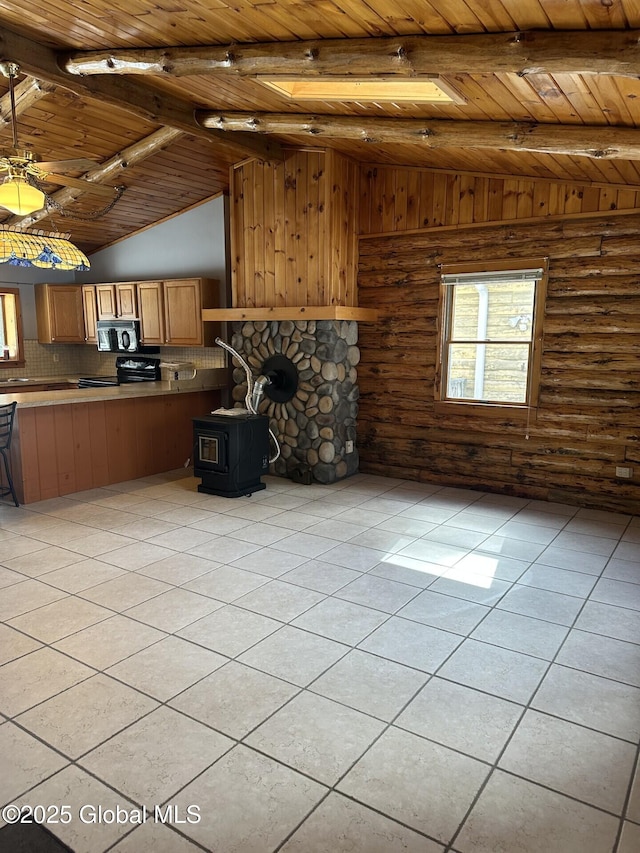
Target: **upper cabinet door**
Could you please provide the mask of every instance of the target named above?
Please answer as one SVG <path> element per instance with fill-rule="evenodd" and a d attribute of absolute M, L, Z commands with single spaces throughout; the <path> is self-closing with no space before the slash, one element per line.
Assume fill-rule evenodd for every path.
<path fill-rule="evenodd" d="M 136 293 L 136 282 L 128 282 L 122 283 L 116 285 L 116 302 L 117 316 L 122 319 L 136 319 L 138 315 Z"/>
<path fill-rule="evenodd" d="M 162 282 L 154 282 L 137 282 L 137 294 L 142 342 L 147 345 L 165 344 L 165 336 L 163 302 L 163 291 Z"/>
<path fill-rule="evenodd" d="M 35 284 L 36 311 L 38 330 L 38 340 L 42 343 L 84 343 L 85 336 L 82 289 L 77 285 L 61 285 Z"/>
<path fill-rule="evenodd" d="M 96 330 L 97 314 L 96 287 L 91 285 L 86 285 L 82 287 L 82 294 L 84 314 L 85 342 L 97 344 L 97 328 Z"/>
<path fill-rule="evenodd" d="M 201 346 L 203 342 L 201 285 L 201 279 L 186 279 L 182 280 L 164 281 L 164 303 L 166 343 L 175 346 Z"/>
<path fill-rule="evenodd" d="M 96 287 L 97 311 L 99 320 L 108 319 L 115 319 L 117 316 L 116 291 L 115 285 L 111 284 L 98 284 Z"/>

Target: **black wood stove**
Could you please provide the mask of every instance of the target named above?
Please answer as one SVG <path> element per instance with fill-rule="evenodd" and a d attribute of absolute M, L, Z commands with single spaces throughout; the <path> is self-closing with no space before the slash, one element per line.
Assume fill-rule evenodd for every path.
<path fill-rule="evenodd" d="M 203 481 L 198 487 L 198 492 L 227 497 L 247 496 L 266 487 L 261 481 L 261 476 L 269 472 L 269 448 L 268 417 L 232 409 L 240 414 L 213 414 L 193 419 L 194 441 L 194 475 Z"/>

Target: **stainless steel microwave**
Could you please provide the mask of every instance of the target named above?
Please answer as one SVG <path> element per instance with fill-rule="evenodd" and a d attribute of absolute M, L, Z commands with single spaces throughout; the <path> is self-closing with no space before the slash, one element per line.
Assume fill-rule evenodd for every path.
<path fill-rule="evenodd" d="M 138 320 L 102 320 L 97 322 L 97 347 L 99 351 L 108 352 L 127 353 L 138 352 L 140 348 L 140 324 Z"/>

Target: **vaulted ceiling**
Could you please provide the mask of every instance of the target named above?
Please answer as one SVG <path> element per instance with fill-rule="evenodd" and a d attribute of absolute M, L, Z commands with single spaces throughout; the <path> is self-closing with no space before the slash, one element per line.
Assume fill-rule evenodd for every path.
<path fill-rule="evenodd" d="M 249 156 L 286 157 L 286 145 L 334 147 L 361 162 L 407 165 L 487 174 L 529 176 L 640 188 L 640 4 L 635 0 L 322 0 L 55 0 L 4 0 L 0 6 L 0 58 L 20 64 L 17 94 L 19 146 L 34 151 L 42 161 L 86 157 L 96 162 L 92 170 L 63 173 L 111 187 L 122 184 L 127 189 L 109 213 L 94 220 L 75 218 L 74 211 L 86 215 L 108 203 L 111 196 L 46 185 L 64 212 L 29 218 L 32 227 L 68 231 L 80 247 L 89 252 L 229 188 L 229 167 Z M 459 94 L 462 103 L 430 104 L 407 102 L 345 103 L 291 100 L 262 84 L 259 76 L 420 79 L 424 75 L 438 75 Z M 12 145 L 7 96 L 0 102 L 0 153 Z M 7 91 L 7 80 L 0 78 L 0 95 Z M 18 221 L 7 213 L 0 224 Z"/>

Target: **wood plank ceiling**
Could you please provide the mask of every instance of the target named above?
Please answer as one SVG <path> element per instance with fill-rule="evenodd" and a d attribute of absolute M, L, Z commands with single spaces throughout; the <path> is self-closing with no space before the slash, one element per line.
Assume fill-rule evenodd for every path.
<path fill-rule="evenodd" d="M 611 32 L 640 29 L 639 0 L 353 0 L 97 0 L 79 3 L 75 0 L 4 0 L 0 6 L 0 58 L 19 62 L 22 72 L 56 86 L 19 112 L 18 127 L 20 147 L 33 149 L 43 161 L 83 156 L 103 164 L 167 124 L 181 131 L 174 140 L 96 181 L 127 186 L 123 197 L 108 214 L 91 222 L 72 217 L 73 211 L 86 212 L 104 205 L 106 198 L 84 192 L 71 205 L 63 195 L 67 217 L 58 213 L 33 220 L 33 227 L 66 230 L 88 252 L 229 188 L 229 166 L 252 153 L 247 146 L 262 141 L 258 134 L 203 130 L 191 117 L 192 110 L 205 110 L 217 117 L 239 113 L 247 131 L 247 118 L 275 114 L 324 116 L 390 120 L 397 129 L 404 119 L 418 119 L 427 127 L 441 119 L 460 124 L 460 144 L 454 134 L 443 147 L 430 147 L 424 140 L 376 142 L 330 134 L 319 139 L 289 126 L 272 132 L 268 138 L 283 144 L 331 146 L 364 163 L 394 164 L 451 170 L 640 186 L 640 130 L 640 65 L 637 33 L 630 33 L 625 49 L 610 46 Z M 586 62 L 533 66 L 524 73 L 507 69 L 518 38 L 503 39 L 501 50 L 480 48 L 480 61 L 470 69 L 449 67 L 443 77 L 463 98 L 464 104 L 292 102 L 232 67 L 193 75 L 151 74 L 80 76 L 65 71 L 64 59 L 74 52 L 221 45 L 240 55 L 242 46 L 279 44 L 274 58 L 289 42 L 332 39 L 351 40 L 392 38 L 396 46 L 410 36 L 430 36 L 435 50 L 439 36 L 529 33 L 562 33 L 568 56 L 577 34 L 584 33 Z M 554 150 L 522 150 L 522 146 L 501 144 L 498 136 L 489 146 L 473 146 L 473 123 L 493 122 L 508 134 L 512 122 L 525 122 L 529 131 L 540 125 L 548 138 L 561 137 L 564 128 L 587 128 L 593 156 L 578 155 L 561 145 Z M 629 145 L 624 156 L 598 152 L 598 128 L 617 128 Z M 8 148 L 12 142 L 4 100 L 0 128 L 0 149 Z M 621 56 L 629 60 L 628 70 L 615 60 Z M 8 214 L 0 222 L 17 221 Z"/>

